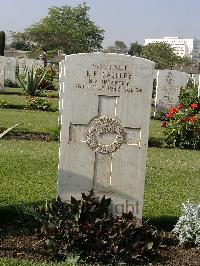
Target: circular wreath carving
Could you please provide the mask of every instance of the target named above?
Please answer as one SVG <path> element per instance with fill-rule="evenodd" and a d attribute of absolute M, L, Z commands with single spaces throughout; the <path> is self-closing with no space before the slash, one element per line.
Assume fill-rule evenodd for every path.
<path fill-rule="evenodd" d="M 111 153 L 115 152 L 123 145 L 124 141 L 124 130 L 122 125 L 115 119 L 110 117 L 105 116 L 101 116 L 103 117 L 95 118 L 91 123 L 90 128 L 86 130 L 86 142 L 90 147 L 92 149 L 96 152 L 107 154 L 105 153 Z M 112 143 L 108 144 L 104 144 L 99 142 L 97 138 L 98 135 L 102 134 L 106 134 L 107 133 L 114 133 L 117 135 L 116 136 Z"/>

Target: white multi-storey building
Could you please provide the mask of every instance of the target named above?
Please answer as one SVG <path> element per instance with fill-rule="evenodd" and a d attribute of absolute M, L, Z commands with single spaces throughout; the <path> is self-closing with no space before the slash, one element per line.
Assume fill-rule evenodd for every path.
<path fill-rule="evenodd" d="M 176 37 L 165 37 L 162 39 L 145 39 L 145 45 L 149 44 L 150 43 L 164 42 L 170 44 L 172 48 L 174 48 L 175 53 L 179 56 L 182 57 L 188 57 L 195 61 L 200 61 L 200 40 L 196 39 L 184 39 Z"/>

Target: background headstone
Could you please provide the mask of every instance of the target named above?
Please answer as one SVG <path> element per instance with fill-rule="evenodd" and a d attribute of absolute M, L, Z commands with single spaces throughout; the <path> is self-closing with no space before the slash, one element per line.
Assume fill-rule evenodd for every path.
<path fill-rule="evenodd" d="M 198 74 L 192 74 L 192 78 L 195 86 L 196 85 L 198 88 L 198 95 L 200 98 L 200 75 Z"/>
<path fill-rule="evenodd" d="M 92 190 L 99 196 L 112 197 L 112 212 L 115 214 L 131 211 L 138 217 L 142 218 L 143 199 L 148 136 L 150 116 L 153 74 L 154 63 L 145 59 L 123 55 L 99 53 L 93 53 L 91 54 L 82 54 L 66 56 L 65 62 L 60 65 L 65 65 L 64 72 L 64 88 L 59 162 L 58 193 L 62 200 L 69 201 L 72 196 L 80 198 L 82 193 L 87 193 Z"/>
<path fill-rule="evenodd" d="M 4 57 L 5 61 L 5 80 L 11 80 L 14 84 L 15 82 L 15 77 L 16 63 L 16 59 L 13 57 Z"/>
<path fill-rule="evenodd" d="M 65 67 L 65 62 L 63 59 L 60 63 L 59 61 L 59 113 L 58 124 L 60 125 L 62 124 L 61 120 L 62 118 L 61 114 L 62 114 L 63 107 L 63 103 L 64 87 L 64 83 Z"/>
<path fill-rule="evenodd" d="M 200 75 L 198 74 L 192 74 L 192 78 L 194 83 L 194 85 L 200 86 L 199 85 L 200 81 L 199 83 Z"/>
<path fill-rule="evenodd" d="M 155 107 L 157 107 L 160 105 L 167 108 L 169 107 L 169 105 L 173 106 L 177 106 L 179 102 L 179 96 L 181 88 L 187 87 L 186 86 L 190 75 L 186 73 L 174 70 L 158 70 L 157 77 L 156 93 L 155 100 Z"/>
<path fill-rule="evenodd" d="M 4 57 L 2 56 L 0 56 L 0 90 L 4 88 Z"/>
<path fill-rule="evenodd" d="M 25 69 L 27 69 L 31 70 L 33 66 L 34 71 L 35 70 L 39 68 L 42 68 L 43 66 L 43 62 L 42 60 L 38 60 L 30 59 L 20 58 L 19 61 L 19 72 L 20 74 L 24 73 Z"/>
<path fill-rule="evenodd" d="M 44 66 L 44 64 L 42 60 L 34 60 L 33 65 L 34 70 L 38 69 L 39 68 L 43 68 Z"/>

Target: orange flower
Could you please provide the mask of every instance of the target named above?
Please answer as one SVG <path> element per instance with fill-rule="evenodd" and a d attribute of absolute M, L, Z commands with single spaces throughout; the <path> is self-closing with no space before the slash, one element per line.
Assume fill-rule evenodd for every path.
<path fill-rule="evenodd" d="M 197 117 L 196 116 L 192 116 L 188 118 L 188 121 L 193 124 L 195 124 L 197 120 Z"/>

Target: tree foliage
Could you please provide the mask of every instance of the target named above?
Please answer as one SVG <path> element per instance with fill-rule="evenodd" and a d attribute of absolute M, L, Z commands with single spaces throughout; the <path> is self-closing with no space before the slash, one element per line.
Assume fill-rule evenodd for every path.
<path fill-rule="evenodd" d="M 103 52 L 108 53 L 114 53 L 123 54 L 127 54 L 128 50 L 126 44 L 122 41 L 117 40 L 113 46 L 108 46 L 105 50 L 104 48 Z"/>
<path fill-rule="evenodd" d="M 38 22 L 32 25 L 26 29 L 22 34 L 26 41 L 30 45 L 32 45 L 45 51 L 51 50 L 56 48 L 62 51 L 67 54 L 96 51 L 101 49 L 101 42 L 102 44 L 104 30 L 94 24 L 90 19 L 88 15 L 89 7 L 84 3 L 75 7 L 65 6 L 58 7 L 54 7 L 49 8 L 48 16 L 45 17 Z"/>
<path fill-rule="evenodd" d="M 11 47 L 16 49 L 17 50 L 22 50 L 27 51 L 31 50 L 32 46 L 29 41 L 27 36 L 26 33 L 18 32 L 10 32 L 10 34 L 12 41 L 10 45 Z"/>
<path fill-rule="evenodd" d="M 169 44 L 162 42 L 158 43 L 151 43 L 145 46 L 144 47 L 141 57 L 148 59 L 155 62 L 155 68 L 160 69 L 165 69 L 170 68 L 170 69 L 181 62 L 181 57 L 177 56 L 174 51 L 172 47 Z"/>
<path fill-rule="evenodd" d="M 0 56 L 4 56 L 5 44 L 5 32 L 4 31 L 0 31 Z"/>
<path fill-rule="evenodd" d="M 128 54 L 132 56 L 136 56 L 141 57 L 141 56 L 143 49 L 143 45 L 139 44 L 136 40 L 136 42 L 130 44 L 130 48 L 129 49 Z"/>

